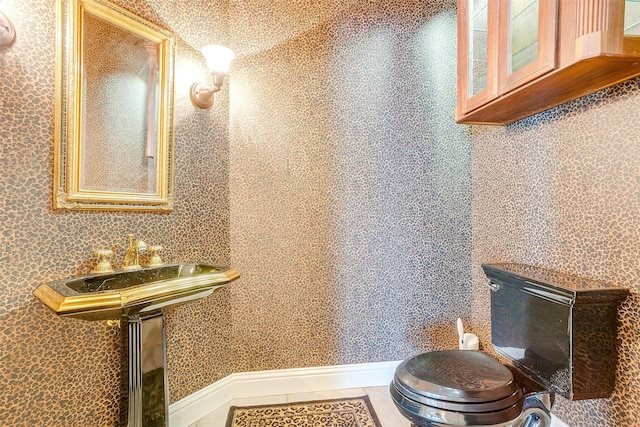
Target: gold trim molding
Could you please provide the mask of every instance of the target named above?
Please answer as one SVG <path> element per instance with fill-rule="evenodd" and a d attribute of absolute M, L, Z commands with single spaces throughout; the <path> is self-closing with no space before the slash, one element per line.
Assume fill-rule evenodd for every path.
<path fill-rule="evenodd" d="M 175 38 L 173 32 L 162 28 L 106 0 L 56 0 L 56 72 L 54 174 L 54 209 L 80 210 L 172 211 L 173 206 L 173 129 Z M 111 189 L 110 183 L 105 183 L 105 189 L 82 188 L 80 176 L 82 170 L 90 170 L 89 166 L 83 164 L 82 140 L 84 127 L 88 126 L 86 114 L 85 79 L 83 63 L 84 43 L 83 39 L 85 20 L 88 15 L 131 34 L 150 45 L 153 55 L 157 55 L 157 70 L 154 66 L 154 80 L 147 81 L 149 109 L 147 115 L 151 115 L 152 107 L 158 120 L 148 122 L 146 129 L 150 143 L 154 148 L 154 167 L 150 167 L 150 188 L 148 192 L 123 190 L 116 188 Z M 111 159 L 114 164 L 118 159 Z"/>

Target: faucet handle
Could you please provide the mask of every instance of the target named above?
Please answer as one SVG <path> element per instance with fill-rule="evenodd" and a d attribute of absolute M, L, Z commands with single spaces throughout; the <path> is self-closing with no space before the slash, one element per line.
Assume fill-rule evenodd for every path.
<path fill-rule="evenodd" d="M 110 259 L 113 254 L 112 250 L 106 250 L 103 249 L 95 251 L 95 255 L 98 260 L 96 265 L 92 272 L 93 273 L 103 273 L 114 272 L 110 262 Z"/>
<path fill-rule="evenodd" d="M 150 246 L 149 245 L 148 250 L 150 254 L 149 262 L 149 266 L 159 266 L 164 264 L 164 263 L 159 255 L 159 254 L 163 249 L 163 247 L 159 245 L 153 245 L 155 246 Z"/>

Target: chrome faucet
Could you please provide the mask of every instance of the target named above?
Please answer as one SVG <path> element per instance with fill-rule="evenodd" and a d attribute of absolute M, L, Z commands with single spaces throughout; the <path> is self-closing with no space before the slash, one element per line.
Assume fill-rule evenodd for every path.
<path fill-rule="evenodd" d="M 125 254 L 123 265 L 123 270 L 134 270 L 142 268 L 139 263 L 139 254 L 146 251 L 147 247 L 143 241 L 139 240 L 134 240 L 134 234 L 128 234 L 129 245 L 127 250 Z"/>

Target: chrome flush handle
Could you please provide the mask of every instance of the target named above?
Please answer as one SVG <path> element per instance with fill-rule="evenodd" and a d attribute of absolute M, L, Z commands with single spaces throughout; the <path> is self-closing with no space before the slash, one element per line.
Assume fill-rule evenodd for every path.
<path fill-rule="evenodd" d="M 489 287 L 492 292 L 496 292 L 500 289 L 500 285 L 498 284 L 493 283 L 489 280 L 488 280 L 483 283 L 488 287 Z"/>

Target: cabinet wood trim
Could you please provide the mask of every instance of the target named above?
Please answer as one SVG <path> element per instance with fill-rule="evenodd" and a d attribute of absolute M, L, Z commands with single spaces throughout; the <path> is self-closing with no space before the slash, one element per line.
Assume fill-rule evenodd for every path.
<path fill-rule="evenodd" d="M 590 0 L 577 2 L 577 19 L 575 53 L 575 59 L 579 60 L 602 55 L 614 55 L 623 53 L 624 37 L 624 12 L 625 2 L 620 0 L 616 1 L 608 0 Z"/>
<path fill-rule="evenodd" d="M 581 97 L 636 76 L 640 74 L 640 58 L 610 57 L 603 56 L 577 62 L 567 67 L 557 69 L 534 81 L 521 86 L 460 118 L 457 123 L 506 125 L 559 105 Z"/>

